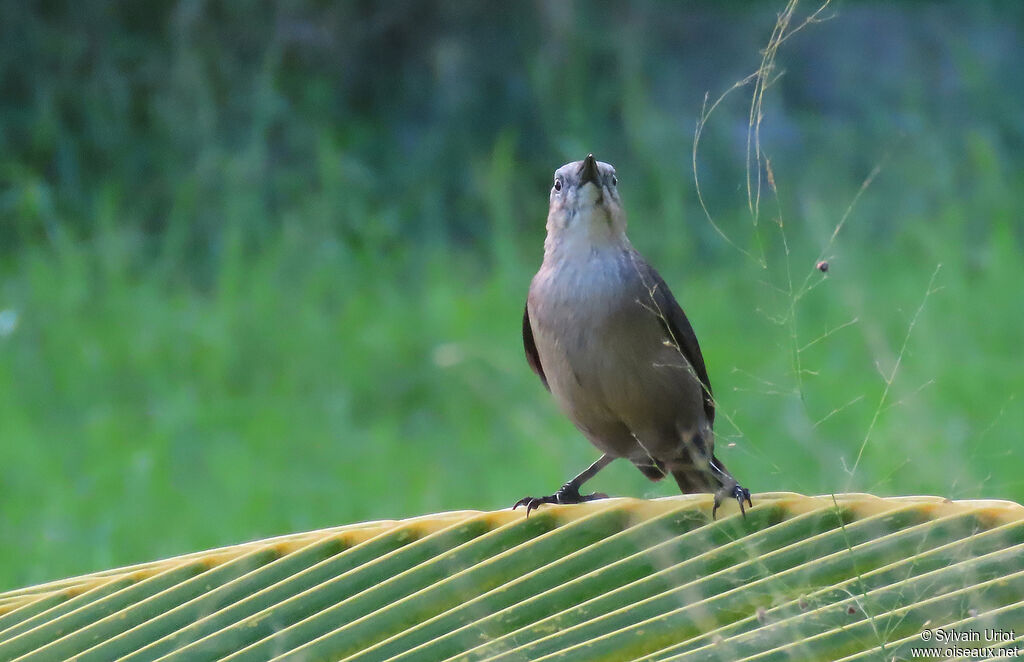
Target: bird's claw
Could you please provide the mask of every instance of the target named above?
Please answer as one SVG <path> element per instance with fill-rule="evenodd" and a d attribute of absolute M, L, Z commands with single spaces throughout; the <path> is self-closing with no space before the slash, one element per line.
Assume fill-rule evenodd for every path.
<path fill-rule="evenodd" d="M 528 518 L 531 511 L 536 509 L 541 505 L 546 503 L 551 504 L 576 504 L 599 499 L 608 498 L 606 494 L 597 492 L 585 495 L 581 495 L 577 487 L 568 484 L 562 486 L 555 494 L 542 497 L 532 497 L 528 496 L 521 499 L 515 503 L 512 509 L 514 510 L 521 506 L 526 506 L 526 515 Z"/>
<path fill-rule="evenodd" d="M 537 509 L 542 503 L 557 503 L 553 494 L 549 496 L 541 497 L 525 497 L 519 500 L 513 507 L 514 510 L 521 506 L 526 506 L 526 516 L 529 517 L 530 511 Z"/>
<path fill-rule="evenodd" d="M 751 507 L 753 507 L 750 491 L 738 484 L 734 484 L 732 488 L 724 488 L 715 493 L 712 514 L 713 519 L 715 519 L 717 511 L 725 497 L 728 496 L 737 500 L 742 515 L 745 516 L 744 500 Z"/>

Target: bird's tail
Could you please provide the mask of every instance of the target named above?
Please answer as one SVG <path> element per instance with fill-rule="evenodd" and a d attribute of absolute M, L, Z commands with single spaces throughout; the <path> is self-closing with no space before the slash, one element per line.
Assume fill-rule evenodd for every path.
<path fill-rule="evenodd" d="M 717 493 L 724 488 L 732 489 L 738 483 L 721 461 L 712 454 L 710 460 L 696 462 L 672 467 L 671 472 L 681 492 L 685 494 L 698 493 Z"/>
<path fill-rule="evenodd" d="M 665 464 L 659 460 L 649 458 L 647 462 L 642 462 L 634 460 L 634 465 L 650 480 L 656 482 L 661 480 L 668 474 L 668 470 Z"/>

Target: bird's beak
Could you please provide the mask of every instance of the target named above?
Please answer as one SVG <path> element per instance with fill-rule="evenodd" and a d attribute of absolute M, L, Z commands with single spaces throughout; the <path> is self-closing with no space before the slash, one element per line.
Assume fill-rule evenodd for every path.
<path fill-rule="evenodd" d="M 600 189 L 601 187 L 599 176 L 599 172 L 596 160 L 594 158 L 593 154 L 589 154 L 583 162 L 580 175 L 579 186 L 582 186 L 587 183 L 591 182 Z"/>

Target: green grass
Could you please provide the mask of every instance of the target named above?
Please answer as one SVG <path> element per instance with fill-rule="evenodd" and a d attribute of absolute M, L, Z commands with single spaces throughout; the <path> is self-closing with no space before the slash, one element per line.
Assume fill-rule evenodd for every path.
<path fill-rule="evenodd" d="M 448 509 L 505 507 L 523 494 L 549 491 L 596 456 L 559 413 L 522 358 L 519 324 L 524 293 L 538 254 L 510 258 L 514 273 L 495 273 L 476 265 L 471 252 L 425 248 L 416 260 L 350 253 L 338 243 L 281 235 L 253 254 L 228 251 L 207 288 L 188 283 L 156 253 L 140 266 L 137 247 L 122 233 L 85 243 L 24 251 L 4 282 L 4 306 L 18 313 L 17 328 L 0 342 L 0 478 L 5 486 L 0 524 L 0 586 L 6 587 L 263 536 L 374 518 L 395 518 Z M 905 233 L 882 252 L 861 244 L 838 248 L 826 280 L 798 303 L 797 344 L 802 346 L 852 317 L 860 320 L 802 353 L 805 375 L 800 393 L 794 392 L 791 327 L 768 318 L 786 313 L 790 299 L 758 281 L 775 277 L 732 253 L 719 265 L 696 270 L 681 262 L 660 265 L 696 324 L 723 412 L 717 425 L 722 458 L 751 489 L 824 493 L 854 489 L 886 494 L 936 493 L 956 497 L 1024 498 L 1015 440 L 1022 423 L 1017 399 L 1024 381 L 1014 357 L 1024 323 L 1016 289 L 1024 269 L 1006 228 L 991 237 L 983 264 L 971 266 L 935 234 L 952 230 L 933 223 L 926 234 Z M 593 482 L 597 490 L 648 497 L 673 493 L 672 485 L 651 485 L 628 465 L 615 464 Z M 885 388 L 879 372 L 891 371 L 913 314 L 925 302 L 855 476 L 847 475 Z M 655 258 L 665 250 L 638 220 L 631 228 L 636 243 Z M 813 269 L 814 253 L 798 254 L 789 259 L 800 279 Z M 935 263 L 942 260 L 934 291 L 923 301 Z M 817 427 L 812 424 L 853 399 L 854 403 Z M 685 242 L 690 223 L 677 228 L 671 241 Z"/>

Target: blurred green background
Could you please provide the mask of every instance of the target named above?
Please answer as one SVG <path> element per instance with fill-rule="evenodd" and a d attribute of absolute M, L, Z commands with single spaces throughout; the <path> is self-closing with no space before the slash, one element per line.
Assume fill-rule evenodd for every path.
<path fill-rule="evenodd" d="M 0 589 L 302 529 L 447 510 L 504 508 L 525 494 L 549 493 L 598 455 L 559 413 L 523 358 L 519 326 L 527 285 L 540 260 L 552 170 L 591 151 L 617 167 L 633 240 L 672 285 L 698 332 L 719 402 L 718 453 L 744 484 L 756 491 L 918 493 L 1022 500 L 1024 281 L 1024 10 L 1017 3 L 841 3 L 782 45 L 759 134 L 779 192 L 776 200 L 765 183 L 758 223 L 752 221 L 745 185 L 751 86 L 735 90 L 707 121 L 697 157 L 701 188 L 722 239 L 697 203 L 692 164 L 694 132 L 707 92 L 713 99 L 756 69 L 782 3 L 542 2 L 175 2 L 0 2 Z M 611 494 L 652 497 L 675 492 L 616 462 L 592 483 Z M 880 165 L 833 242 L 829 239 L 870 173 Z M 827 277 L 813 268 L 822 254 L 831 264 Z"/>

